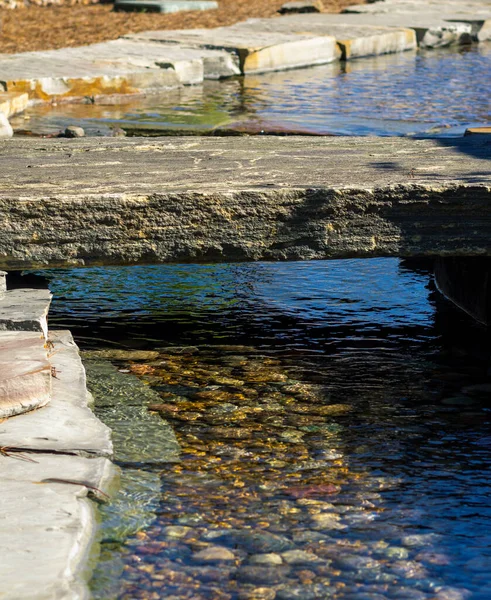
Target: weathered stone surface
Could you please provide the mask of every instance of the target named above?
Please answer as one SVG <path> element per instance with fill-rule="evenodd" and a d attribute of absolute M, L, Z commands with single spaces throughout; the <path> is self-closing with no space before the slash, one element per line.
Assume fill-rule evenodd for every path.
<path fill-rule="evenodd" d="M 491 147 L 485 135 L 449 140 L 411 140 L 400 138 L 188 138 L 45 140 L 13 140 L 0 149 L 0 219 L 4 225 L 0 231 L 0 268 L 17 269 L 33 267 L 178 262 L 317 259 L 339 257 L 435 255 L 491 255 L 491 237 L 488 223 L 491 216 L 491 175 L 488 168 Z"/>
<path fill-rule="evenodd" d="M 48 334 L 47 316 L 52 296 L 49 290 L 21 289 L 11 290 L 0 296 L 0 331 L 4 330 L 15 331 L 36 331 L 42 333 L 46 339 Z"/>
<path fill-rule="evenodd" d="M 417 11 L 410 13 L 391 11 L 391 12 L 369 14 L 339 14 L 295 15 L 299 26 L 304 19 L 305 26 L 312 27 L 314 19 L 324 27 L 338 25 L 357 27 L 363 26 L 390 27 L 414 30 L 420 46 L 429 48 L 447 46 L 454 44 L 466 44 L 472 41 L 473 36 L 477 38 L 477 33 L 472 33 L 483 26 L 484 21 L 478 19 L 476 23 L 464 21 L 454 22 L 445 20 L 441 13 L 432 12 L 432 13 Z"/>
<path fill-rule="evenodd" d="M 49 358 L 54 370 L 51 377 L 52 391 L 52 401 L 41 410 L 28 413 L 6 421 L 0 424 L 0 446 L 30 448 L 40 451 L 74 454 L 84 456 L 112 456 L 112 444 L 110 438 L 110 430 L 97 419 L 88 407 L 90 396 L 86 387 L 85 373 L 77 349 L 69 332 L 52 332 L 50 336 L 54 346 Z"/>
<path fill-rule="evenodd" d="M 203 64 L 203 75 L 205 79 L 216 79 L 228 77 L 240 74 L 239 60 L 238 56 L 230 52 L 223 50 L 217 50 L 206 48 L 190 48 L 182 45 L 176 46 L 172 46 L 166 45 L 163 52 L 172 52 L 171 57 L 178 54 L 183 58 L 187 57 L 201 60 Z M 169 42 L 167 29 L 154 31 L 141 32 L 124 36 L 124 39 L 140 42 Z M 122 43 L 122 40 L 117 40 L 111 44 Z"/>
<path fill-rule="evenodd" d="M 217 9 L 219 4 L 213 0 L 114 0 L 114 11 L 150 12 L 171 13 L 186 11 L 203 11 Z"/>
<path fill-rule="evenodd" d="M 88 592 L 85 572 L 89 550 L 94 542 L 96 528 L 95 505 L 85 497 L 89 493 L 100 494 L 94 488 L 107 492 L 109 483 L 114 474 L 114 469 L 108 459 L 36 454 L 24 454 L 34 462 L 16 459 L 16 452 L 8 456 L 0 456 L 0 546 L 3 550 L 0 564 L 1 600 L 51 600 L 56 599 L 85 600 L 88 596 Z"/>
<path fill-rule="evenodd" d="M 5 292 L 7 288 L 6 283 L 6 278 L 7 272 L 3 271 L 0 271 L 0 297 L 1 299 L 1 295 Z"/>
<path fill-rule="evenodd" d="M 365 25 L 332 24 L 329 14 L 321 15 L 313 15 L 295 15 L 272 19 L 251 19 L 239 24 L 234 27 L 242 31 L 261 31 L 267 33 L 278 33 L 324 35 L 335 37 L 342 53 L 341 59 L 346 59 L 404 51 L 417 48 L 416 35 L 414 29 Z"/>
<path fill-rule="evenodd" d="M 212 49 L 230 52 L 237 56 L 241 73 L 254 73 L 278 70 L 329 63 L 339 58 L 339 54 L 334 37 L 324 36 L 256 31 L 252 28 L 242 29 L 238 26 L 210 29 L 172 30 L 162 32 L 160 41 L 195 48 Z M 157 40 L 156 36 L 152 35 L 150 39 Z"/>
<path fill-rule="evenodd" d="M 11 417 L 44 406 L 49 402 L 51 395 L 51 373 L 44 338 L 40 333 L 20 331 L 0 331 L 0 419 Z"/>
<path fill-rule="evenodd" d="M 3 113 L 7 118 L 24 111 L 27 108 L 29 99 L 28 94 L 24 93 L 8 92 L 0 92 L 0 113 L 4 112 Z"/>
<path fill-rule="evenodd" d="M 318 13 L 324 11 L 324 6 L 321 0 L 300 0 L 296 1 L 288 2 L 282 5 L 278 12 L 281 14 L 298 13 Z"/>
<path fill-rule="evenodd" d="M 28 93 L 29 97 L 40 100 L 49 100 L 53 98 L 75 98 L 103 95 L 137 93 L 203 82 L 203 61 L 200 53 L 192 49 L 171 47 L 149 42 L 145 43 L 126 40 L 116 40 L 83 47 L 54 50 L 42 52 L 32 52 L 9 55 L 0 55 L 0 84 L 9 92 L 19 92 Z"/>
<path fill-rule="evenodd" d="M 444 24 L 438 24 L 438 21 L 443 21 L 449 24 L 453 22 L 456 28 L 453 34 L 457 35 L 459 26 L 470 25 L 472 38 L 476 41 L 483 41 L 491 39 L 491 6 L 487 0 L 477 0 L 466 2 L 462 2 L 454 0 L 380 0 L 376 2 L 351 6 L 344 9 L 343 13 L 355 13 L 366 18 L 380 17 L 401 20 L 408 19 L 412 20 L 417 19 L 420 38 L 428 45 L 430 41 L 423 30 L 426 29 L 432 37 L 444 39 L 451 34 L 452 29 L 446 29 Z M 465 43 L 465 36 L 460 39 L 455 39 L 454 43 Z"/>
<path fill-rule="evenodd" d="M 11 138 L 13 135 L 13 130 L 6 116 L 3 112 L 0 112 L 0 139 L 7 138 Z"/>

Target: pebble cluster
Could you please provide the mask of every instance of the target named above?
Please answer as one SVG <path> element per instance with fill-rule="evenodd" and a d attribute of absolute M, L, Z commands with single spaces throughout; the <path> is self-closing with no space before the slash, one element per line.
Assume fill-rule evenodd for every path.
<path fill-rule="evenodd" d="M 263 355 L 247 346 L 206 347 L 168 348 L 149 355 L 152 360 L 119 363 L 121 371 L 134 373 L 160 394 L 161 402 L 146 407 L 172 424 L 182 449 L 181 462 L 160 466 L 161 500 L 154 523 L 130 538 L 123 548 L 120 600 L 185 600 L 311 600 L 329 598 L 344 600 L 466 600 L 472 594 L 464 588 L 448 586 L 438 572 L 449 565 L 450 557 L 438 547 L 439 536 L 434 533 L 416 533 L 392 522 L 382 494 L 398 487 L 399 482 L 351 466 L 339 435 L 349 427 L 356 405 L 332 402 L 324 384 L 306 382 L 292 376 L 282 359 Z"/>

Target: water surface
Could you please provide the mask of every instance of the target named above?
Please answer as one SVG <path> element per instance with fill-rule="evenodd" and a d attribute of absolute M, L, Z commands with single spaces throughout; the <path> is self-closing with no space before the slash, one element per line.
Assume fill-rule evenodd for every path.
<path fill-rule="evenodd" d="M 125 487 L 126 503 L 117 498 L 103 527 L 103 556 L 93 582 L 94 598 L 334 598 L 344 600 L 491 598 L 491 530 L 489 345 L 486 333 L 435 295 L 428 270 L 392 258 L 301 263 L 101 268 L 48 272 L 55 298 L 49 325 L 70 327 L 82 348 L 155 351 L 144 359 L 113 358 L 117 378 L 138 378 L 154 396 L 142 412 L 154 419 L 164 418 L 171 424 L 181 448 L 180 462 L 165 458 L 164 437 L 148 426 L 148 445 L 155 457 L 137 465 L 134 455 L 118 461 L 135 478 Z M 132 492 L 147 512 L 121 535 L 117 521 L 125 522 Z M 128 415 L 125 401 L 111 408 L 113 428 Z M 134 423 L 136 437 L 145 424 L 137 418 Z"/>

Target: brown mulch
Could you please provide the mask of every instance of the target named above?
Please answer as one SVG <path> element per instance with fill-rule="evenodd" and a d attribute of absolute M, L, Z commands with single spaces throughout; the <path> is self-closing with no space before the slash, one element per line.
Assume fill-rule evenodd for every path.
<path fill-rule="evenodd" d="M 271 17 L 277 15 L 277 11 L 287 0 L 219 0 L 219 9 L 205 12 L 197 11 L 171 14 L 114 12 L 110 4 L 39 7 L 33 6 L 12 10 L 0 9 L 0 52 L 5 53 L 45 50 L 66 47 L 73 47 L 115 39 L 123 35 L 148 30 L 194 28 L 208 28 L 229 25 L 252 17 Z M 359 4 L 363 0 L 324 0 L 324 5 L 327 12 L 339 12 L 343 7 L 354 4 Z"/>

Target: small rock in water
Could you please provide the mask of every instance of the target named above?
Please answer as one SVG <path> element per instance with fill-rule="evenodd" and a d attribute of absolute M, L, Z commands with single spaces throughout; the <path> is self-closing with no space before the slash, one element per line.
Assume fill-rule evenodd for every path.
<path fill-rule="evenodd" d="M 238 600 L 274 600 L 276 596 L 276 590 L 266 587 L 259 587 L 248 590 L 243 590 L 239 591 L 238 596 Z"/>
<path fill-rule="evenodd" d="M 192 557 L 194 561 L 199 562 L 211 563 L 225 561 L 233 561 L 235 557 L 234 553 L 228 549 L 224 547 L 218 546 L 211 546 L 195 553 Z"/>
<path fill-rule="evenodd" d="M 176 538 L 182 538 L 189 534 L 193 530 L 191 527 L 181 526 L 167 526 L 162 529 L 162 533 L 165 537 Z"/>
<path fill-rule="evenodd" d="M 312 515 L 312 529 L 317 530 L 341 530 L 346 529 L 346 525 L 339 522 L 339 516 L 335 514 L 323 513 L 319 514 Z"/>
<path fill-rule="evenodd" d="M 13 130 L 8 119 L 3 112 L 0 112 L 0 139 L 3 138 L 11 138 L 13 135 Z"/>
<path fill-rule="evenodd" d="M 283 561 L 280 555 L 276 553 L 264 553 L 262 554 L 254 554 L 249 557 L 249 561 L 251 564 L 266 565 L 279 565 L 283 563 Z"/>
<path fill-rule="evenodd" d="M 294 548 L 295 546 L 293 542 L 287 538 L 282 536 L 264 531 L 248 532 L 250 531 L 230 531 L 219 537 L 219 541 L 224 541 L 230 546 L 241 548 L 252 554 L 283 552 Z"/>
<path fill-rule="evenodd" d="M 290 586 L 286 586 L 277 591 L 276 599 L 280 600 L 315 600 L 331 598 L 335 591 L 332 587 L 328 587 L 317 584 L 316 585 Z"/>
<path fill-rule="evenodd" d="M 290 567 L 277 565 L 273 567 L 263 566 L 246 566 L 239 568 L 236 574 L 236 577 L 239 582 L 258 584 L 259 583 L 272 585 L 282 583 L 290 572 Z"/>
<path fill-rule="evenodd" d="M 436 534 L 430 534 L 419 534 L 407 535 L 402 538 L 401 541 L 402 544 L 407 547 L 420 547 L 427 546 L 438 541 L 440 537 Z"/>
<path fill-rule="evenodd" d="M 73 126 L 73 125 L 67 127 L 64 132 L 64 137 L 69 138 L 78 138 L 85 137 L 85 132 L 83 128 L 78 126 Z"/>
<path fill-rule="evenodd" d="M 319 562 L 320 559 L 313 553 L 301 550 L 291 550 L 285 552 L 281 554 L 282 559 L 288 564 L 295 565 L 307 564 Z"/>

